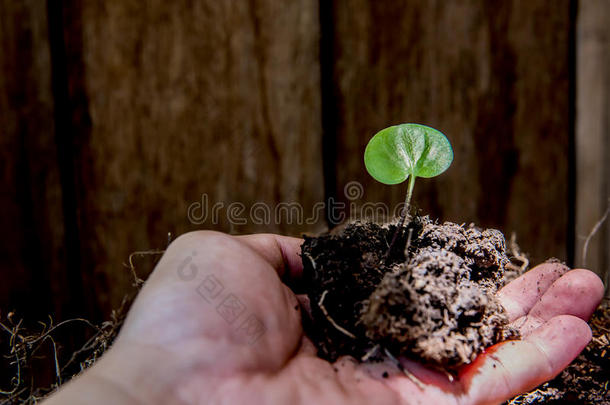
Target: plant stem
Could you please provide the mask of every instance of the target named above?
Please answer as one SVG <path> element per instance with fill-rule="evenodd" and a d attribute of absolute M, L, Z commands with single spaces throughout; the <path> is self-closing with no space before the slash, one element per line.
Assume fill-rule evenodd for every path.
<path fill-rule="evenodd" d="M 409 183 L 406 197 L 405 202 L 405 206 L 402 215 L 403 219 L 408 213 L 408 211 L 410 207 L 410 201 L 411 199 L 416 177 L 414 175 L 410 175 L 409 179 Z"/>
<path fill-rule="evenodd" d="M 406 217 L 408 216 L 408 212 L 410 207 L 410 202 L 415 182 L 415 176 L 410 174 L 407 194 L 405 200 L 405 205 L 401 213 L 401 217 L 398 225 L 395 231 L 387 252 L 385 256 L 384 261 L 388 259 L 391 251 L 396 241 L 398 236 L 402 231 Z"/>

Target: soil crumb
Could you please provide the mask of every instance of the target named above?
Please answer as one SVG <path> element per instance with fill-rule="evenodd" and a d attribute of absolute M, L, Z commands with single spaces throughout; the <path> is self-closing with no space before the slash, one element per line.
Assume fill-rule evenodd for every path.
<path fill-rule="evenodd" d="M 302 249 L 302 255 L 308 295 L 312 305 L 313 327 L 308 332 L 319 348 L 320 356 L 334 362 L 340 355 L 351 355 L 359 359 L 375 359 L 373 347 L 382 348 L 395 356 L 403 354 L 433 366 L 451 370 L 471 362 L 483 349 L 500 341 L 518 337 L 518 332 L 509 326 L 504 310 L 493 294 L 506 283 L 504 270 L 509 263 L 503 233 L 492 229 L 483 230 L 473 226 L 464 226 L 452 223 L 436 224 L 427 217 L 415 217 L 399 232 L 390 252 L 389 247 L 398 227 L 392 223 L 381 225 L 368 222 L 355 222 L 347 225 L 343 230 L 327 233 L 317 237 L 306 237 Z"/>

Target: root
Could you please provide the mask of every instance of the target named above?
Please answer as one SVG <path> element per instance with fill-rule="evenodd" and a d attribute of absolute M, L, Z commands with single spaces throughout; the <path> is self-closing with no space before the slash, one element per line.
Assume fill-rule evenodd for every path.
<path fill-rule="evenodd" d="M 353 339 L 356 339 L 356 336 L 339 325 L 331 318 L 323 304 L 325 297 L 329 290 L 325 290 L 322 294 L 320 299 L 318 303 L 318 305 L 322 311 L 326 318 L 333 326 L 336 329 L 347 336 Z"/>
<path fill-rule="evenodd" d="M 145 281 L 138 277 L 135 266 L 132 260 L 136 257 L 150 256 L 161 255 L 165 253 L 165 250 L 150 250 L 146 251 L 137 251 L 130 254 L 128 258 L 128 264 L 124 264 L 131 272 L 134 279 L 133 286 L 139 289 L 144 282 Z M 171 241 L 171 233 L 168 233 L 168 245 Z"/>
<path fill-rule="evenodd" d="M 390 353 L 388 349 L 384 348 L 384 351 L 387 356 L 403 374 L 417 386 L 420 390 L 424 391 L 425 387 L 422 381 L 421 381 L 414 375 L 403 366 L 397 358 Z"/>
<path fill-rule="evenodd" d="M 136 272 L 135 260 L 140 257 L 162 255 L 166 250 L 150 250 L 131 253 L 125 265 L 133 276 L 133 286 L 138 287 L 125 295 L 118 309 L 113 310 L 108 321 L 96 325 L 83 317 L 65 320 L 56 324 L 50 316 L 48 322 L 38 322 L 39 326 L 33 325 L 27 328 L 23 326 L 23 320 L 16 320 L 13 311 L 7 314 L 6 321 L 0 319 L 0 341 L 5 361 L 2 365 L 14 369 L 14 374 L 5 381 L 0 381 L 0 405 L 17 403 L 32 404 L 38 403 L 45 397 L 95 363 L 112 344 L 122 326 L 128 310 L 139 289 L 144 282 Z M 70 342 L 69 336 L 78 323 L 87 327 L 85 344 Z M 47 375 L 40 367 L 52 370 L 53 382 L 49 385 L 41 386 L 38 377 Z M 172 237 L 168 234 L 167 244 L 171 243 Z"/>
<path fill-rule="evenodd" d="M 304 255 L 304 256 L 308 258 L 312 265 L 312 269 L 315 271 L 317 268 L 315 260 L 312 257 L 309 253 L 305 252 Z"/>
<path fill-rule="evenodd" d="M 361 362 L 365 362 L 374 355 L 378 351 L 379 347 L 379 345 L 376 345 L 370 349 L 365 355 L 361 357 Z"/>
<path fill-rule="evenodd" d="M 520 266 L 512 263 L 507 264 L 506 267 L 520 275 L 527 271 L 530 263 L 527 257 L 521 250 L 516 241 L 516 235 L 513 231 L 509 244 L 509 249 L 511 257 L 510 259 L 520 262 Z"/>
<path fill-rule="evenodd" d="M 609 205 L 601 219 L 596 223 L 589 234 L 585 240 L 583 247 L 582 254 L 583 267 L 586 267 L 586 261 L 588 249 L 589 244 L 594 235 L 598 232 L 602 225 L 607 219 L 610 213 L 610 205 Z"/>
<path fill-rule="evenodd" d="M 404 250 L 405 261 L 409 262 L 408 261 L 409 257 L 409 248 L 411 244 L 412 240 L 413 228 L 409 228 L 409 230 L 406 244 Z"/>
<path fill-rule="evenodd" d="M 33 359 L 41 358 L 37 354 L 46 342 L 50 343 L 52 361 L 55 377 L 55 383 L 46 390 L 51 391 L 63 383 L 62 373 L 66 366 L 61 367 L 58 352 L 58 346 L 52 334 L 59 328 L 70 323 L 81 322 L 99 331 L 98 327 L 85 319 L 77 318 L 64 321 L 54 325 L 53 319 L 49 316 L 49 324 L 40 322 L 42 329 L 39 333 L 29 333 L 22 328 L 22 319 L 13 325 L 8 326 L 0 321 L 0 329 L 8 334 L 9 357 L 15 358 L 9 363 L 16 366 L 16 374 L 11 380 L 12 388 L 7 390 L 0 390 L 0 394 L 4 396 L 2 403 L 14 403 L 24 401 L 23 395 L 29 394 L 25 403 L 34 403 L 43 396 L 44 391 L 27 385 L 28 376 L 31 372 Z M 14 314 L 10 313 L 7 319 L 12 324 Z M 27 374 L 22 374 L 25 369 Z"/>
<path fill-rule="evenodd" d="M 0 390 L 0 404 L 19 403 L 36 403 L 44 397 L 94 363 L 112 343 L 125 317 L 128 300 L 124 299 L 120 309 L 112 312 L 112 319 L 98 326 L 87 320 L 82 318 L 69 319 L 56 324 L 50 316 L 48 323 L 39 322 L 40 330 L 36 331 L 25 329 L 22 325 L 22 320 L 13 321 L 14 314 L 10 313 L 7 317 L 7 323 L 0 322 L 0 332 L 8 334 L 8 353 L 5 357 L 11 359 L 9 364 L 15 367 L 15 374 L 10 381 L 10 388 Z M 62 343 L 56 340 L 55 332 L 60 328 L 64 329 L 76 323 L 82 324 L 94 330 L 93 336 L 79 349 L 72 353 L 70 358 L 62 365 L 61 349 Z M 38 374 L 35 367 L 40 367 L 35 363 L 42 359 L 46 360 L 53 369 L 55 380 L 50 386 L 42 387 L 36 386 L 35 376 Z M 47 344 L 51 345 L 49 354 L 45 351 L 41 353 Z"/>

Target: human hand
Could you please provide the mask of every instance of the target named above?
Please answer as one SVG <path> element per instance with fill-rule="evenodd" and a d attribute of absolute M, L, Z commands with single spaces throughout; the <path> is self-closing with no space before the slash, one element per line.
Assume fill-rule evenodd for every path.
<path fill-rule="evenodd" d="M 253 235 L 236 237 L 208 231 L 186 234 L 172 243 L 138 296 L 113 347 L 90 369 L 48 400 L 47 404 L 81 402 L 86 398 L 90 403 L 161 404 L 245 403 L 290 404 L 420 403 L 465 404 L 498 403 L 534 387 L 558 374 L 581 351 L 592 337 L 586 321 L 603 296 L 603 285 L 596 275 L 586 270 L 571 270 L 558 264 L 542 264 L 506 286 L 498 294 L 513 323 L 520 327 L 524 339 L 496 345 L 463 369 L 455 380 L 407 359 L 400 359 L 404 367 L 424 383 L 423 387 L 409 379 L 390 362 L 361 364 L 346 356 L 333 364 L 317 357 L 315 347 L 303 333 L 300 309 L 297 298 L 287 285 L 297 286 L 303 269 L 299 255 L 302 240 L 274 235 Z"/>

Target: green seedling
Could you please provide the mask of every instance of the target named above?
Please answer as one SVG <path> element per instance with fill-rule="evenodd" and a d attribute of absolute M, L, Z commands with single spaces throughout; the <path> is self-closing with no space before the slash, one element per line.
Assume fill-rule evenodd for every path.
<path fill-rule="evenodd" d="M 397 231 L 390 245 L 390 250 L 393 245 L 399 230 L 403 225 L 409 210 L 411 198 L 416 177 L 431 178 L 444 172 L 451 165 L 453 158 L 453 152 L 450 142 L 444 134 L 437 130 L 423 125 L 407 123 L 389 127 L 380 131 L 369 141 L 364 154 L 364 161 L 367 170 L 373 178 L 382 183 L 390 185 L 401 183 L 409 179 L 405 203 Z"/>
<path fill-rule="evenodd" d="M 444 172 L 451 165 L 453 158 L 453 152 L 450 142 L 444 134 L 433 128 L 417 124 L 401 124 L 386 128 L 377 133 L 369 142 L 364 153 L 364 160 L 367 170 L 373 178 L 382 183 L 392 185 L 401 183 L 409 179 L 408 189 L 405 201 L 405 209 L 408 210 L 416 177 L 431 178 Z"/>

